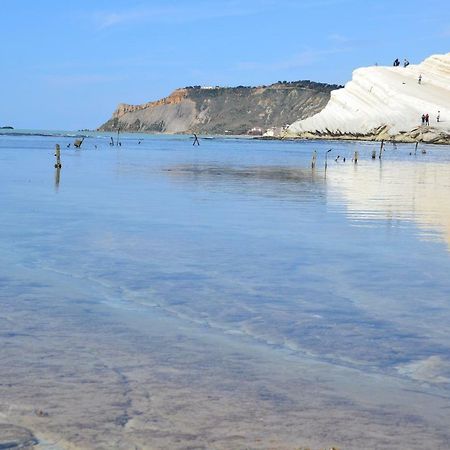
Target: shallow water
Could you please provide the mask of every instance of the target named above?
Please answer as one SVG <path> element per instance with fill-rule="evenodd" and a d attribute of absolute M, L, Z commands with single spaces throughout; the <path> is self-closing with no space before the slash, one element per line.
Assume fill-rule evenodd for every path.
<path fill-rule="evenodd" d="M 412 388 L 448 399 L 450 390 L 450 149 L 438 146 L 420 146 L 416 155 L 412 145 L 387 145 L 382 159 L 371 160 L 370 155 L 380 144 L 337 142 L 279 142 L 225 138 L 203 139 L 197 148 L 188 137 L 122 136 L 122 147 L 109 147 L 107 135 L 86 138 L 81 150 L 66 147 L 73 137 L 0 136 L 0 203 L 3 211 L 0 226 L 0 264 L 12 278 L 15 271 L 30 270 L 34 277 L 27 289 L 42 293 L 50 287 L 54 298 L 76 292 L 78 296 L 116 311 L 137 311 L 139 315 L 170 317 L 177 325 L 164 331 L 175 336 L 184 325 L 206 343 L 213 336 L 225 336 L 235 346 L 258 344 L 274 358 L 282 355 L 341 368 L 418 384 Z M 19 296 L 26 290 L 23 284 L 3 283 L 3 298 Z M 58 172 L 53 168 L 55 143 L 61 143 L 63 168 Z M 318 150 L 317 168 L 312 171 L 310 165 L 312 150 Z M 355 150 L 360 152 L 357 166 L 351 162 Z M 327 171 L 323 170 L 325 154 L 329 148 Z"/>

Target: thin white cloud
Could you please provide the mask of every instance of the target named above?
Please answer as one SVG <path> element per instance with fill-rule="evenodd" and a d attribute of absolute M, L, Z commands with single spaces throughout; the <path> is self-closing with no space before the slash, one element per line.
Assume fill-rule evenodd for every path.
<path fill-rule="evenodd" d="M 354 49 L 368 46 L 373 45 L 376 43 L 373 39 L 348 37 L 349 36 L 338 33 L 332 33 L 327 36 L 328 41 L 337 48 L 349 50 L 350 48 Z"/>
<path fill-rule="evenodd" d="M 230 17 L 249 16 L 268 13 L 272 10 L 280 11 L 280 3 L 276 0 L 248 0 L 244 2 L 236 0 L 223 0 L 219 2 L 212 2 L 203 0 L 198 2 L 193 2 L 188 5 L 168 2 L 163 6 L 146 6 L 113 10 L 96 11 L 91 16 L 98 29 L 105 29 L 120 26 L 143 23 L 182 23 L 205 20 L 210 20 Z M 282 8 L 287 14 L 293 10 L 315 9 L 347 3 L 353 0 L 305 0 L 301 1 L 283 1 Z"/>
<path fill-rule="evenodd" d="M 275 7 L 275 2 L 271 1 L 263 1 L 256 5 L 249 4 L 245 5 L 235 0 L 230 0 L 219 4 L 201 2 L 194 6 L 178 5 L 169 5 L 162 7 L 146 7 L 127 9 L 112 11 L 98 11 L 92 14 L 92 18 L 95 24 L 98 29 L 104 29 L 122 25 L 127 25 L 149 23 L 183 23 L 196 21 L 217 19 L 229 17 L 246 16 L 263 13 L 266 9 Z"/>
<path fill-rule="evenodd" d="M 49 75 L 43 76 L 43 80 L 48 83 L 52 85 L 65 86 L 84 85 L 93 84 L 99 84 L 120 81 L 125 78 L 122 76 L 94 74 L 85 74 L 81 75 L 77 74 L 71 74 L 69 75 Z"/>
<path fill-rule="evenodd" d="M 323 50 L 306 50 L 302 52 L 285 59 L 271 62 L 242 62 L 237 65 L 238 70 L 263 70 L 274 71 L 289 70 L 313 65 L 323 59 L 324 57 L 340 53 L 351 51 L 351 49 L 343 47 L 344 48 L 338 48 Z"/>
<path fill-rule="evenodd" d="M 100 60 L 95 62 L 95 67 L 99 70 L 114 70 L 126 68 L 146 68 L 148 69 L 158 67 L 179 67 L 183 65 L 183 63 L 179 61 L 171 59 L 163 59 L 160 57 L 141 55 L 132 57 L 134 56 L 122 58 L 106 59 Z M 83 70 L 88 71 L 93 68 L 93 62 L 82 59 L 72 59 L 64 61 L 53 61 L 46 63 L 40 63 L 29 67 L 35 71 L 38 71 L 45 74 L 50 70 L 57 72 L 62 72 L 66 71 L 79 72 Z"/>
<path fill-rule="evenodd" d="M 332 42 L 336 43 L 337 44 L 346 44 L 350 42 L 351 40 L 351 39 L 345 36 L 338 33 L 333 33 L 329 35 L 328 34 L 328 39 Z"/>

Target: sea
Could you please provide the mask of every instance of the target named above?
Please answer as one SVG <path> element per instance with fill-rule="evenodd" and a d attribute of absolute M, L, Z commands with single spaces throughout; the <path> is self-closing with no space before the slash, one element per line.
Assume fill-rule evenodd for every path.
<path fill-rule="evenodd" d="M 151 348 L 134 344 L 141 358 L 156 358 L 154 370 L 176 366 L 171 358 L 210 360 L 194 377 L 206 387 L 212 374 L 229 387 L 220 395 L 239 397 L 244 404 L 269 401 L 272 416 L 252 417 L 235 434 L 245 440 L 224 443 L 224 448 L 297 448 L 301 445 L 347 448 L 384 448 L 415 448 L 430 443 L 444 449 L 450 441 L 450 151 L 449 146 L 384 143 L 348 141 L 266 140 L 228 136 L 200 136 L 196 146 L 191 136 L 98 133 L 26 132 L 0 134 L 0 281 L 4 323 L 19 311 L 29 339 L 40 339 L 47 323 L 57 323 L 58 338 L 71 347 L 71 333 L 64 333 L 65 321 L 81 319 L 78 327 L 100 323 L 106 316 L 121 325 L 104 346 L 111 354 L 129 338 L 127 330 L 167 340 Z M 26 369 L 28 358 L 6 354 L 6 346 L 0 346 L 0 357 Z M 190 431 L 207 448 L 223 448 L 191 425 Z M 270 436 L 261 429 L 259 442 L 252 434 L 259 419 L 270 428 Z M 185 446 L 167 437 L 154 448 Z M 218 406 L 203 420 L 221 421 Z M 178 341 L 195 340 L 196 346 L 167 347 Z M 61 168 L 55 168 L 55 145 L 61 148 Z M 14 370 L 1 374 L 3 381 L 15 379 Z M 61 317 L 61 308 L 70 302 L 70 315 Z M 194 396 L 202 390 L 190 377 Z M 315 419 L 305 414 L 305 407 L 318 413 Z M 80 149 L 73 146 L 81 135 L 85 136 Z M 348 412 L 338 418 L 325 411 Z M 14 338 L 0 331 L 0 341 Z M 173 380 L 172 395 L 182 385 Z M 57 320 L 50 305 L 59 305 Z M 32 315 L 41 317 L 33 328 Z M 366 420 L 355 426 L 358 415 Z M 45 297 L 45 310 L 38 307 Z M 241 359 L 229 361 L 238 352 Z M 227 373 L 233 363 L 234 376 Z M 223 389 L 214 384 L 210 391 Z M 302 400 L 301 391 L 310 393 Z"/>

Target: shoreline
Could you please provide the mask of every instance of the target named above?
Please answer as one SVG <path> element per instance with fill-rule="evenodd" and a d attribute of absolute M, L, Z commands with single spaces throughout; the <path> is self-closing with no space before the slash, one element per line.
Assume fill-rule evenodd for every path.
<path fill-rule="evenodd" d="M 239 135 L 197 134 L 200 139 L 236 139 L 260 141 L 338 141 L 361 142 L 379 142 L 383 141 L 392 143 L 413 144 L 417 143 L 421 144 L 450 145 L 450 132 L 436 134 L 434 128 L 430 127 L 430 130 L 422 130 L 415 129 L 410 132 L 395 135 L 383 134 L 327 134 L 303 133 L 300 135 L 286 134 L 282 136 L 254 136 L 245 134 Z M 81 133 L 77 131 L 45 130 L 21 130 L 0 131 L 0 136 L 27 137 L 31 137 L 35 136 L 53 138 L 57 137 L 64 138 L 94 138 L 98 136 L 97 132 L 107 137 L 112 133 L 116 133 L 116 131 L 109 132 L 105 131 L 93 130 Z M 193 133 L 151 133 L 131 131 L 125 131 L 120 136 L 133 135 L 144 137 L 159 137 L 163 136 L 168 137 L 190 137 Z"/>

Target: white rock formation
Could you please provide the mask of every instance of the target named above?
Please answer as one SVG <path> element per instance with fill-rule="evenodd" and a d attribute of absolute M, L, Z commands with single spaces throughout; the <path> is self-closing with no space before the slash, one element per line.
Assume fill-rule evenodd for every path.
<path fill-rule="evenodd" d="M 443 55 L 435 55 L 428 58 L 420 64 L 406 67 L 385 67 L 377 66 L 358 69 L 354 71 L 352 80 L 342 89 L 332 91 L 330 100 L 325 108 L 319 113 L 309 118 L 295 122 L 287 128 L 286 136 L 309 137 L 332 137 L 413 140 L 444 142 L 450 137 L 450 53 Z M 425 113 L 430 115 L 430 127 L 421 127 L 421 116 Z M 440 123 L 436 122 L 438 111 L 440 111 Z"/>

